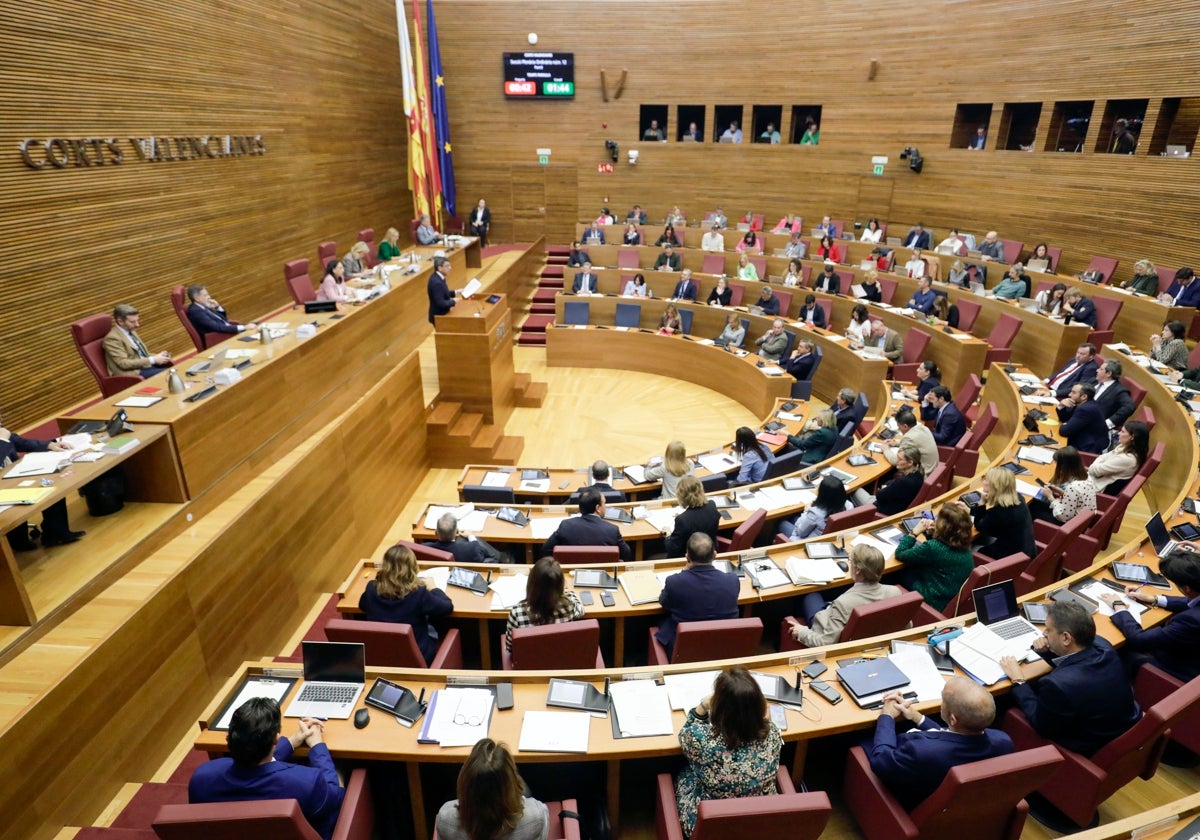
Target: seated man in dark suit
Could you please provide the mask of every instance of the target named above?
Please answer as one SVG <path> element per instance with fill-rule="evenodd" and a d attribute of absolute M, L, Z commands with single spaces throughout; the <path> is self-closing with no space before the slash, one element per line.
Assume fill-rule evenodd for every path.
<path fill-rule="evenodd" d="M 817 327 L 822 328 L 826 328 L 826 320 L 824 308 L 817 304 L 815 295 L 808 293 L 805 298 L 804 303 L 799 312 L 796 319 L 802 322 Z"/>
<path fill-rule="evenodd" d="M 857 392 L 850 388 L 841 388 L 832 407 L 835 414 L 835 421 L 836 431 L 840 433 L 845 424 L 855 420 L 854 404 L 858 396 Z"/>
<path fill-rule="evenodd" d="M 1060 427 L 1059 432 L 1066 440 L 1068 444 L 1081 452 L 1099 454 L 1109 447 L 1109 431 L 1102 411 L 1093 400 L 1096 385 L 1089 383 L 1075 383 L 1066 399 L 1072 406 L 1068 419 Z M 1062 409 L 1059 414 L 1062 420 Z"/>
<path fill-rule="evenodd" d="M 43 440 L 23 437 L 0 425 L 0 472 L 5 471 L 20 458 L 21 454 L 28 452 L 63 451 L 71 449 L 70 445 L 54 440 Z M 44 546 L 49 547 L 74 542 L 81 538 L 86 532 L 70 530 L 66 500 L 62 498 L 42 511 L 41 539 Z M 36 530 L 32 533 L 27 524 L 23 523 L 8 531 L 7 538 L 13 551 L 29 551 L 35 549 Z"/>
<path fill-rule="evenodd" d="M 740 583 L 736 575 L 724 572 L 713 566 L 714 546 L 710 535 L 698 531 L 689 537 L 685 556 L 687 561 L 682 571 L 667 578 L 659 598 L 660 603 L 669 614 L 659 625 L 654 637 L 666 648 L 668 656 L 672 655 L 677 625 L 681 622 L 733 619 L 739 616 L 738 603 Z"/>
<path fill-rule="evenodd" d="M 811 379 L 813 369 L 817 359 L 812 341 L 806 338 L 801 337 L 797 341 L 792 355 L 788 359 L 780 361 L 781 366 L 796 379 L 800 381 Z"/>
<path fill-rule="evenodd" d="M 129 304 L 119 304 L 113 310 L 114 325 L 104 339 L 102 344 L 109 374 L 113 376 L 136 373 L 146 379 L 172 366 L 171 353 L 167 351 L 151 354 L 136 332 L 140 325 L 140 316 L 137 308 Z"/>
<path fill-rule="evenodd" d="M 695 302 L 698 291 L 698 285 L 692 278 L 692 274 L 691 269 L 684 269 L 680 277 L 679 281 L 676 285 L 671 296 L 674 300 Z"/>
<path fill-rule="evenodd" d="M 623 538 L 617 526 L 604 520 L 605 501 L 601 491 L 594 486 L 586 488 L 580 492 L 579 501 L 580 516 L 569 518 L 561 523 L 556 531 L 545 542 L 540 556 L 552 555 L 555 545 L 588 546 L 617 546 L 621 560 L 628 560 L 631 556 L 630 548 Z"/>
<path fill-rule="evenodd" d="M 254 323 L 244 325 L 228 320 L 226 310 L 214 299 L 203 285 L 189 285 L 186 290 L 189 303 L 186 312 L 188 318 L 203 342 L 207 333 L 237 334 L 257 327 Z"/>
<path fill-rule="evenodd" d="M 903 247 L 911 249 L 916 249 L 925 250 L 930 248 L 930 233 L 924 229 L 922 223 L 918 222 L 909 232 L 904 241 Z"/>
<path fill-rule="evenodd" d="M 626 502 L 626 497 L 623 492 L 615 489 L 611 484 L 611 469 L 605 460 L 596 460 L 591 467 L 592 482 L 589 486 L 599 490 L 607 502 Z M 582 492 L 585 487 L 570 496 L 566 503 L 570 505 L 579 503 Z"/>
<path fill-rule="evenodd" d="M 1181 681 L 1187 682 L 1200 675 L 1200 555 L 1185 549 L 1177 549 L 1160 561 L 1159 572 L 1178 588 L 1183 597 L 1158 595 L 1144 588 L 1128 586 L 1125 597 L 1150 606 L 1157 606 L 1175 614 L 1170 620 L 1153 628 L 1143 629 L 1137 619 L 1130 615 L 1119 595 L 1101 596 L 1115 610 L 1111 620 L 1126 638 L 1126 651 L 1140 655 Z M 1188 548 L 1194 548 L 1193 543 L 1183 543 Z"/>
<path fill-rule="evenodd" d="M 328 747 L 322 742 L 323 723 L 317 719 L 301 718 L 296 733 L 281 739 L 281 713 L 275 700 L 268 698 L 253 698 L 234 711 L 227 736 L 230 756 L 205 762 L 196 769 L 189 783 L 189 802 L 206 803 L 280 799 L 296 799 L 307 821 L 326 840 L 332 835 L 344 796 Z M 308 766 L 288 762 L 293 752 L 304 744 L 308 746 Z"/>
<path fill-rule="evenodd" d="M 581 267 L 586 263 L 590 264 L 590 257 L 587 251 L 581 249 L 581 244 L 578 240 L 572 243 L 571 249 L 568 255 L 568 267 Z"/>
<path fill-rule="evenodd" d="M 648 218 L 646 212 L 637 204 L 635 204 L 626 216 L 626 221 L 641 225 L 647 224 Z"/>
<path fill-rule="evenodd" d="M 661 253 L 657 258 L 653 266 L 654 270 L 658 270 L 679 271 L 682 266 L 682 259 L 679 254 L 675 253 L 673 246 L 667 244 Z"/>
<path fill-rule="evenodd" d="M 969 678 L 960 676 L 948 680 L 942 692 L 941 715 L 947 726 L 942 728 L 914 708 L 914 701 L 905 699 L 898 690 L 885 695 L 883 709 L 877 721 L 873 741 L 864 745 L 872 771 L 879 777 L 902 807 L 910 812 L 939 787 L 948 772 L 957 766 L 1012 753 L 1013 745 L 1008 735 L 998 730 L 988 728 L 995 719 L 995 703 L 990 693 Z M 896 722 L 902 717 L 916 724 L 916 729 L 897 734 Z"/>
<path fill-rule="evenodd" d="M 606 244 L 605 235 L 603 230 L 597 221 L 593 221 L 585 231 L 582 237 L 583 242 L 590 245 L 595 244 L 601 245 Z"/>
<path fill-rule="evenodd" d="M 1076 288 L 1071 288 L 1066 293 L 1063 299 L 1067 314 L 1064 320 L 1065 325 L 1073 322 L 1085 324 L 1093 329 L 1097 328 L 1098 314 L 1094 303 L 1088 298 L 1084 297 L 1081 291 Z"/>
<path fill-rule="evenodd" d="M 1074 602 L 1053 602 L 1048 608 L 1042 636 L 1032 646 L 1054 670 L 1028 685 L 1017 660 L 1010 656 L 1001 658 L 1000 664 L 1014 685 L 1011 696 L 1037 733 L 1075 752 L 1090 756 L 1134 725 L 1142 715 L 1120 658 L 1107 640 L 1096 637 L 1094 620 L 1084 607 Z"/>
<path fill-rule="evenodd" d="M 497 563 L 505 561 L 500 552 L 481 539 L 468 539 L 459 532 L 456 517 L 451 513 L 445 513 L 439 519 L 436 526 L 437 540 L 424 542 L 425 545 L 453 554 L 456 563 Z"/>
<path fill-rule="evenodd" d="M 1096 370 L 1096 392 L 1093 400 L 1100 409 L 1106 420 L 1106 425 L 1110 430 L 1120 428 L 1137 408 L 1128 389 L 1120 380 L 1123 373 L 1123 368 L 1119 360 L 1111 359 L 1106 361 Z M 1068 419 L 1072 407 L 1066 399 L 1059 403 L 1058 412 L 1060 419 L 1064 419 L 1064 410 Z"/>
<path fill-rule="evenodd" d="M 940 446 L 954 446 L 966 431 L 966 423 L 964 417 L 952 400 L 952 396 L 948 387 L 939 385 L 930 391 L 926 399 L 936 411 L 933 434 L 935 442 Z"/>
<path fill-rule="evenodd" d="M 761 291 L 760 296 L 753 305 L 762 308 L 762 315 L 772 316 L 776 316 L 780 314 L 780 300 L 773 293 L 771 286 L 764 286 Z"/>
<path fill-rule="evenodd" d="M 593 271 L 590 261 L 585 261 L 582 267 L 582 271 L 576 273 L 573 281 L 572 290 L 575 294 L 586 295 L 598 293 L 598 277 Z"/>
<path fill-rule="evenodd" d="M 1169 305 L 1182 306 L 1200 307 L 1200 283 L 1196 282 L 1194 271 L 1191 267 L 1185 267 L 1178 270 L 1173 281 L 1166 291 L 1159 297 L 1160 301 Z"/>
<path fill-rule="evenodd" d="M 1096 380 L 1097 363 L 1095 360 L 1096 348 L 1089 343 L 1080 344 L 1072 361 L 1046 380 L 1046 384 L 1059 400 L 1064 399 L 1070 391 L 1071 387 L 1078 382 L 1090 382 Z"/>

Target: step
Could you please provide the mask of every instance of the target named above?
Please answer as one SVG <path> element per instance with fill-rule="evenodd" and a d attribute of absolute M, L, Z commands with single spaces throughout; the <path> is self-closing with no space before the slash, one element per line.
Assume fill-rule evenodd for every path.
<path fill-rule="evenodd" d="M 553 316 L 555 313 L 555 307 L 551 304 L 533 304 L 529 309 L 529 315 L 536 315 Z"/>
<path fill-rule="evenodd" d="M 554 305 L 558 292 L 556 288 L 540 287 L 534 292 L 531 300 L 535 304 L 541 303 L 546 304 Z"/>
<path fill-rule="evenodd" d="M 518 336 L 517 344 L 523 346 L 546 346 L 546 337 L 544 333 L 523 333 Z"/>
<path fill-rule="evenodd" d="M 504 435 L 493 451 L 491 462 L 500 465 L 516 465 L 523 451 L 524 441 L 522 436 Z"/>
<path fill-rule="evenodd" d="M 79 828 L 72 836 L 72 840 L 159 840 L 158 834 L 151 828 L 147 827 L 141 829 L 87 826 Z"/>
<path fill-rule="evenodd" d="M 540 290 L 545 290 L 547 289 L 556 291 L 565 289 L 565 282 L 561 279 L 547 278 L 543 278 L 539 283 L 537 288 Z"/>
<path fill-rule="evenodd" d="M 544 278 L 553 277 L 562 278 L 565 273 L 565 265 L 548 265 L 542 268 L 540 276 Z"/>
<path fill-rule="evenodd" d="M 513 387 L 515 391 L 520 392 L 525 390 L 532 382 L 532 375 L 528 373 L 519 372 L 514 374 Z"/>
<path fill-rule="evenodd" d="M 458 418 L 449 428 L 447 437 L 472 440 L 483 424 L 483 415 L 479 413 L 463 413 Z"/>
<path fill-rule="evenodd" d="M 535 408 L 540 408 L 542 405 L 548 392 L 548 386 L 546 382 L 531 382 L 528 386 L 518 393 L 515 403 L 518 407 Z"/>
<path fill-rule="evenodd" d="M 554 320 L 553 316 L 543 315 L 530 315 L 521 326 L 520 328 L 523 333 L 535 332 L 544 333 L 553 322 Z"/>
<path fill-rule="evenodd" d="M 462 410 L 461 404 L 453 401 L 439 401 L 427 413 L 426 423 L 430 431 L 436 430 L 445 433 L 453 422 L 457 420 Z"/>
<path fill-rule="evenodd" d="M 569 256 L 572 248 L 568 245 L 546 245 L 546 254 L 549 256 Z"/>
<path fill-rule="evenodd" d="M 490 453 L 497 443 L 503 436 L 503 431 L 502 427 L 492 424 L 485 424 L 480 427 L 470 440 L 470 448 L 475 449 L 485 450 Z"/>

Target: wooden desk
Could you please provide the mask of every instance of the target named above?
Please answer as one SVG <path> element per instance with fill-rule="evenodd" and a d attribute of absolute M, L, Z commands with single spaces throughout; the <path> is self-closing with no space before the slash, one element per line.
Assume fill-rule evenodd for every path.
<path fill-rule="evenodd" d="M 467 268 L 476 268 L 482 266 L 481 244 L 479 238 L 471 236 L 459 237 L 451 235 L 452 239 L 463 244 L 446 247 L 440 245 L 428 246 L 414 245 L 404 250 L 401 256 L 390 261 L 394 263 L 410 262 L 415 253 L 420 261 L 430 262 L 435 254 L 440 251 L 450 260 L 452 280 L 463 276 Z"/>
<path fill-rule="evenodd" d="M 117 466 L 122 467 L 128 480 L 130 501 L 182 503 L 186 498 L 180 465 L 176 457 L 167 425 L 137 424 L 132 435 L 140 441 L 136 447 L 120 455 L 106 455 L 98 461 L 74 464 L 54 475 L 0 480 L 0 489 L 15 489 L 29 481 L 36 487 L 42 478 L 52 482 L 51 491 L 32 505 L 15 505 L 0 513 L 0 534 L 4 534 L 60 500 L 67 498 L 91 481 Z M 15 557 L 7 539 L 0 539 L 0 624 L 31 627 L 37 620 Z"/>
<path fill-rule="evenodd" d="M 430 267 L 417 274 L 393 281 L 392 291 L 363 305 L 345 307 L 338 313 L 306 314 L 298 308 L 270 318 L 274 322 L 286 322 L 293 331 L 267 345 L 231 339 L 216 349 L 256 350 L 252 365 L 242 371 L 242 380 L 194 403 L 184 402 L 188 394 L 169 395 L 165 372 L 135 387 L 58 420 L 64 431 L 80 419 L 107 420 L 114 411 L 114 404 L 144 387 L 159 387 L 165 399 L 150 408 L 128 408 L 129 422 L 168 424 L 184 476 L 187 498 L 195 498 L 230 470 L 307 413 L 325 410 L 325 402 L 340 403 L 355 397 L 354 391 L 343 386 L 355 377 L 367 374 L 363 389 L 375 381 L 428 334 L 426 283 Z M 304 323 L 317 323 L 317 333 L 309 339 L 297 339 L 293 328 Z M 194 377 L 183 376 L 192 395 L 202 390 L 209 373 Z M 200 357 L 180 365 L 180 375 Z"/>

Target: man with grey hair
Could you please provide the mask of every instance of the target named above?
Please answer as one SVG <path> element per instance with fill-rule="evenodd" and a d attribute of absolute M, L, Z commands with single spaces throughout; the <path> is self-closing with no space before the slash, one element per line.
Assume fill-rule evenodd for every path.
<path fill-rule="evenodd" d="M 434 256 L 433 261 L 434 269 L 427 283 L 427 290 L 429 301 L 428 320 L 432 325 L 435 321 L 435 317 L 447 314 L 456 304 L 455 297 L 456 293 L 450 290 L 447 283 L 447 278 L 450 267 L 450 262 L 446 257 Z"/>
<path fill-rule="evenodd" d="M 787 347 L 788 339 L 781 319 L 777 318 L 773 321 L 772 328 L 757 339 L 755 343 L 759 348 L 758 353 L 765 362 L 776 363 L 780 361 Z"/>
<path fill-rule="evenodd" d="M 427 541 L 423 544 L 452 554 L 456 563 L 499 563 L 508 561 L 497 550 L 485 541 L 462 534 L 458 529 L 458 522 L 454 514 L 447 512 L 440 517 L 436 526 L 437 540 Z"/>
<path fill-rule="evenodd" d="M 140 325 L 139 310 L 131 304 L 119 304 L 114 308 L 113 315 L 114 325 L 104 339 L 102 344 L 109 374 L 115 376 L 137 372 L 143 379 L 152 376 L 173 365 L 170 350 L 151 354 L 136 332 Z"/>

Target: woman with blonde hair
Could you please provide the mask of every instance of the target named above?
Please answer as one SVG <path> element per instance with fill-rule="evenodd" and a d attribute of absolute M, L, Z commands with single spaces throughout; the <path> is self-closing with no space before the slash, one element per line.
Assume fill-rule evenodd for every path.
<path fill-rule="evenodd" d="M 377 250 L 377 256 L 380 261 L 386 261 L 400 257 L 401 250 L 398 246 L 399 232 L 396 228 L 388 228 L 383 239 L 380 243 Z"/>
<path fill-rule="evenodd" d="M 961 259 L 956 259 L 952 264 L 947 278 L 947 282 L 954 286 L 962 288 L 968 288 L 969 284 L 969 273 Z"/>
<path fill-rule="evenodd" d="M 547 807 L 537 800 L 523 795 L 524 786 L 511 754 L 504 744 L 485 738 L 476 742 L 459 773 L 456 790 L 457 799 L 443 804 L 436 817 L 436 831 L 441 840 L 545 840 L 549 835 L 549 815 Z"/>
<path fill-rule="evenodd" d="M 685 556 L 688 541 L 693 533 L 699 532 L 707 534 L 716 545 L 719 520 L 719 515 L 715 503 L 707 499 L 701 481 L 693 475 L 684 475 L 678 484 L 677 498 L 684 510 L 676 516 L 672 533 L 666 537 L 666 552 L 668 557 L 680 557 Z"/>
<path fill-rule="evenodd" d="M 664 335 L 673 335 L 681 331 L 681 321 L 676 304 L 673 302 L 667 304 L 660 322 L 659 334 Z"/>
<path fill-rule="evenodd" d="M 674 440 L 667 445 L 663 458 L 657 463 L 648 464 L 645 469 L 645 480 L 650 481 L 661 480 L 663 486 L 660 498 L 667 499 L 676 498 L 679 484 L 684 477 L 693 475 L 694 470 L 692 461 L 687 457 L 685 447 L 682 441 Z"/>
<path fill-rule="evenodd" d="M 1154 297 L 1158 295 L 1159 279 L 1155 266 L 1151 261 L 1144 259 L 1135 263 L 1133 277 L 1122 284 L 1122 287 L 1138 293 Z"/>
<path fill-rule="evenodd" d="M 743 252 L 739 257 L 737 272 L 738 279 L 756 281 L 759 279 L 756 266 L 750 262 L 747 254 Z"/>
<path fill-rule="evenodd" d="M 453 602 L 443 591 L 432 586 L 418 576 L 419 571 L 415 555 L 406 545 L 394 545 L 386 551 L 376 573 L 375 580 L 369 581 L 359 601 L 359 607 L 368 621 L 379 621 L 408 624 L 427 663 L 432 661 L 438 650 L 438 636 L 435 629 L 429 625 L 429 619 L 451 614 Z"/>
<path fill-rule="evenodd" d="M 357 241 L 343 258 L 342 262 L 345 274 L 348 279 L 354 279 L 367 273 L 365 259 L 369 252 L 369 247 L 364 241 Z"/>
<path fill-rule="evenodd" d="M 1014 473 L 1001 467 L 992 467 L 985 473 L 982 484 L 982 502 L 969 509 L 981 540 L 978 549 L 980 553 L 997 560 L 1022 551 L 1031 559 L 1036 556 L 1037 550 L 1034 539 L 1032 517 L 1027 505 L 1016 489 Z"/>

